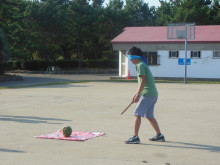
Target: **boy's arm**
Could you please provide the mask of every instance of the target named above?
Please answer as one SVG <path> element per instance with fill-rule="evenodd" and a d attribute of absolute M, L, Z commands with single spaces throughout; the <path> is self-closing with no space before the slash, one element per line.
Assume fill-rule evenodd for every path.
<path fill-rule="evenodd" d="M 141 81 L 141 82 L 135 95 L 133 98 L 133 102 L 137 103 L 139 100 L 141 93 L 142 92 L 146 82 L 146 79 L 144 75 L 140 75 Z"/>

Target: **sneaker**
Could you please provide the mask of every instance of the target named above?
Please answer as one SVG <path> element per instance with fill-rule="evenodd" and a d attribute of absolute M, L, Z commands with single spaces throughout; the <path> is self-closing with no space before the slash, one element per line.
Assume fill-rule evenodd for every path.
<path fill-rule="evenodd" d="M 161 135 L 157 135 L 152 138 L 148 139 L 151 141 L 165 142 L 165 138 L 164 135 L 160 134 Z"/>
<path fill-rule="evenodd" d="M 134 136 L 130 137 L 127 141 L 124 142 L 127 144 L 139 144 L 140 142 L 140 140 L 138 136 Z"/>

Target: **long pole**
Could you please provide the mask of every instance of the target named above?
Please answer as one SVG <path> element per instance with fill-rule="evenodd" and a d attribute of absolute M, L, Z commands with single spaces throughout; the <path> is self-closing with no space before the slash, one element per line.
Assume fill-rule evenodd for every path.
<path fill-rule="evenodd" d="M 185 70 L 184 83 L 185 85 L 187 82 L 187 24 L 186 26 L 185 29 L 186 27 L 185 40 Z"/>
<path fill-rule="evenodd" d="M 121 112 L 121 115 L 134 103 L 133 100 L 132 101 L 124 110 L 124 111 Z"/>

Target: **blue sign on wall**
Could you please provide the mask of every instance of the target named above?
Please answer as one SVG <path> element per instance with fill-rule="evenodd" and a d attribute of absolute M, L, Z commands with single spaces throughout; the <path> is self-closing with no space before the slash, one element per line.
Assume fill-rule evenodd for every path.
<path fill-rule="evenodd" d="M 185 65 L 185 58 L 179 58 L 178 61 L 178 65 Z M 191 59 L 187 59 L 187 65 L 191 65 Z"/>

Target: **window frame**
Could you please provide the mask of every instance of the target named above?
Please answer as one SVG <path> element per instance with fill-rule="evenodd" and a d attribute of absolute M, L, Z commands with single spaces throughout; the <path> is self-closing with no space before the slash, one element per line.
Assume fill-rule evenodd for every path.
<path fill-rule="evenodd" d="M 179 57 L 179 51 L 169 51 L 169 58 L 174 59 L 180 58 Z M 177 55 L 173 56 L 173 54 L 174 53 Z"/>
<path fill-rule="evenodd" d="M 213 53 L 213 59 L 220 59 L 220 50 L 214 50 Z M 218 53 L 218 56 L 215 56 L 215 53 Z"/>
<path fill-rule="evenodd" d="M 193 50 L 192 52 L 191 50 L 190 57 L 190 58 L 195 59 L 201 59 L 201 51 Z M 196 57 L 195 55 L 194 52 L 195 53 L 197 53 Z"/>
<path fill-rule="evenodd" d="M 158 61 L 160 61 L 158 59 L 159 55 L 158 57 L 158 52 L 156 51 L 150 51 L 148 52 L 143 52 L 143 54 L 147 61 L 149 65 L 159 65 Z"/>

